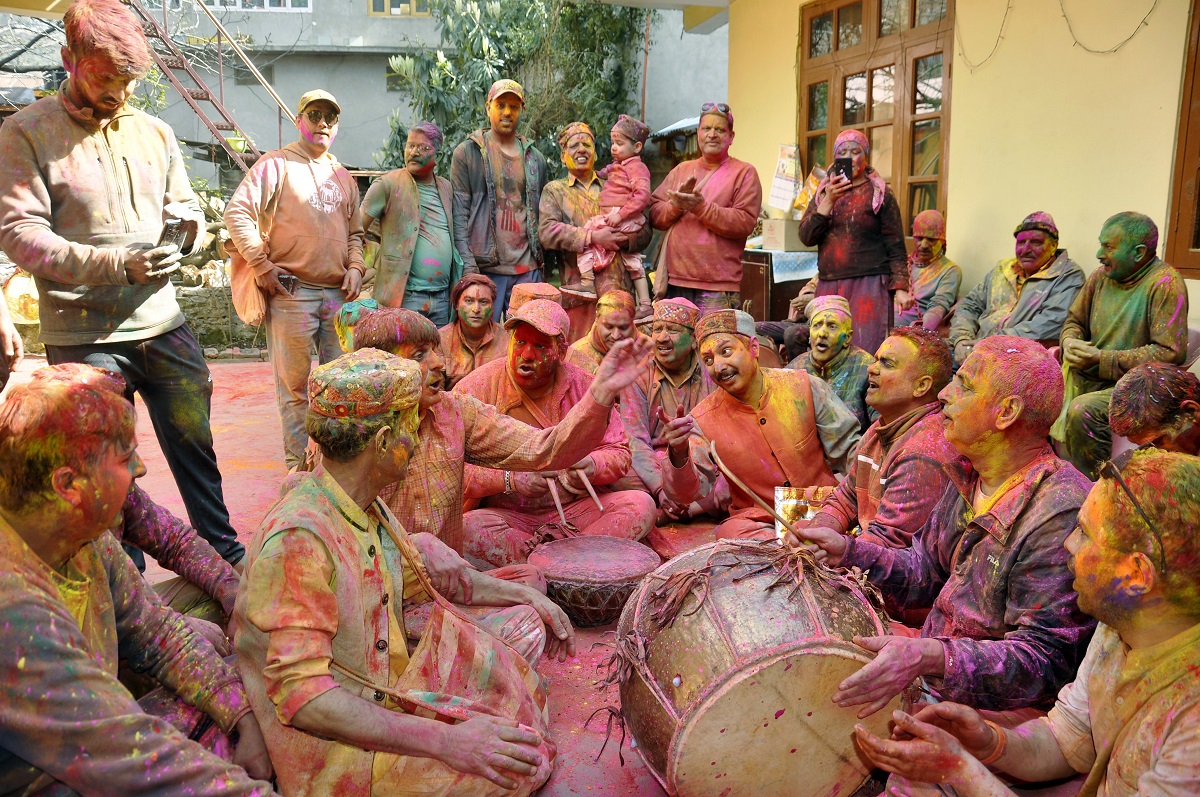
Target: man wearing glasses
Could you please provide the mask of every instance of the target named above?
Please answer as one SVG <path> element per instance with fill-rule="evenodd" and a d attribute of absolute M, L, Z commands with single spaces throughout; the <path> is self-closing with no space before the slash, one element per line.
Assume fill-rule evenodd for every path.
<path fill-rule="evenodd" d="M 1121 473 L 1108 461 L 1098 468 L 1099 479 L 1080 511 L 1077 526 L 1067 540 L 1080 608 L 1101 621 L 1073 682 L 1063 687 L 1050 714 L 1007 730 L 964 705 L 942 703 L 924 707 L 914 718 L 901 712 L 891 740 L 881 740 L 859 729 L 859 746 L 874 764 L 894 774 L 888 784 L 888 794 L 1012 795 L 1012 791 L 993 772 L 1026 782 L 1041 782 L 1073 776 L 1086 781 L 1079 794 L 1125 797 L 1136 795 L 1178 797 L 1200 794 L 1200 684 L 1195 675 L 1200 668 L 1200 542 L 1195 529 L 1200 517 L 1200 458 L 1174 452 L 1138 451 Z"/>
<path fill-rule="evenodd" d="M 464 273 L 464 252 L 468 251 L 465 230 L 453 224 L 453 194 L 449 180 L 435 175 L 437 153 L 441 148 L 443 136 L 435 122 L 420 122 L 410 127 L 405 148 L 405 166 L 381 177 L 368 188 L 361 206 L 362 225 L 367 230 L 378 219 L 380 250 L 375 265 L 373 296 L 381 305 L 409 309 L 422 314 L 440 328 L 450 323 L 450 291 Z"/>
<path fill-rule="evenodd" d="M 885 596 L 906 610 L 931 608 L 918 636 L 894 635 L 856 639 L 857 643 L 877 654 L 872 662 L 842 682 L 832 699 L 843 707 L 862 706 L 861 718 L 881 709 L 919 677 L 935 699 L 956 701 L 987 710 L 1049 709 L 1058 690 L 1073 677 L 1096 625 L 1078 606 L 1064 546 L 1090 487 L 1088 480 L 1050 448 L 1046 436 L 1062 404 L 1062 372 L 1052 355 L 1035 340 L 999 335 L 978 341 L 950 384 L 938 394 L 943 407 L 945 439 L 970 463 L 942 462 L 949 482 L 923 528 L 915 529 L 911 547 L 897 549 L 822 527 L 798 529 L 804 540 L 815 543 L 828 565 L 860 568 Z"/>
<path fill-rule="evenodd" d="M 298 140 L 259 159 L 228 202 L 224 219 L 234 244 L 255 274 L 258 285 L 268 299 L 267 336 L 283 431 L 285 462 L 290 470 L 303 463 L 308 438 L 303 426 L 307 407 L 307 383 L 311 365 L 310 347 L 315 344 L 322 364 L 341 355 L 334 322 L 342 303 L 358 297 L 365 268 L 362 254 L 364 237 L 359 210 L 359 193 L 355 180 L 329 151 L 338 131 L 340 105 L 331 93 L 318 89 L 305 93 L 300 100 L 295 123 L 300 134 Z"/>

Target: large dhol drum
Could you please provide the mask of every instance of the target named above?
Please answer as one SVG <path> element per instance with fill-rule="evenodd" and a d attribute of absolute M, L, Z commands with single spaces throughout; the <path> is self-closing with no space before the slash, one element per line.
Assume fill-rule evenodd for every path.
<path fill-rule="evenodd" d="M 669 793 L 683 797 L 741 797 L 745 795 L 840 797 L 853 794 L 867 778 L 870 768 L 857 753 L 851 733 L 857 721 L 885 739 L 892 710 L 900 706 L 900 698 L 865 720 L 857 720 L 858 707 L 844 710 L 831 701 L 838 684 L 872 658 L 850 639 L 886 633 L 881 616 L 855 577 L 817 565 L 808 554 L 785 550 L 778 542 L 729 541 L 706 545 L 676 557 L 645 578 L 620 615 L 613 677 L 619 678 L 622 713 L 643 760 Z"/>
<path fill-rule="evenodd" d="M 662 560 L 653 549 L 637 541 L 594 535 L 584 535 L 548 542 L 538 546 L 529 554 L 528 563 L 542 569 L 547 583 L 547 596 L 561 607 L 576 627 L 592 627 L 609 624 L 617 620 L 626 602 L 645 576 L 657 568 Z"/>

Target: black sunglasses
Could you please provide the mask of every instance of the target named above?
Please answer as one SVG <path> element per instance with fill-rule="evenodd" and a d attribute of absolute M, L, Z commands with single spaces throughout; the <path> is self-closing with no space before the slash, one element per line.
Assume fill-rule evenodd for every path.
<path fill-rule="evenodd" d="M 1098 473 L 1101 477 L 1114 479 L 1127 496 L 1135 509 L 1152 533 L 1158 545 L 1160 562 L 1160 571 L 1165 576 L 1167 572 L 1165 557 L 1165 547 L 1160 533 L 1121 475 L 1118 468 L 1113 462 L 1106 460 L 1099 468 Z"/>
<path fill-rule="evenodd" d="M 305 112 L 305 115 L 311 123 L 315 125 L 320 123 L 322 119 L 331 127 L 337 125 L 339 120 L 339 114 L 335 111 L 322 111 L 318 109 L 313 109 Z"/>

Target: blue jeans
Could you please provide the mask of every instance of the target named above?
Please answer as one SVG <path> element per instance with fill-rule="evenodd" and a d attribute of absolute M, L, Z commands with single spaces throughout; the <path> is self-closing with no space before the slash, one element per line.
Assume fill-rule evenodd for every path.
<path fill-rule="evenodd" d="M 336 314 L 344 302 L 344 295 L 340 288 L 318 288 L 301 285 L 293 294 L 274 295 L 270 298 L 267 319 L 267 338 L 282 428 L 285 464 L 290 469 L 303 462 L 308 439 L 304 424 L 308 406 L 307 385 L 312 363 L 312 349 L 315 343 L 320 365 L 330 361 L 343 354 L 335 331 Z"/>
<path fill-rule="evenodd" d="M 497 323 L 501 322 L 507 310 L 511 294 L 512 287 L 516 285 L 541 281 L 541 269 L 535 269 L 531 271 L 517 275 L 506 275 L 491 273 L 486 273 L 497 286 L 497 293 L 493 316 L 493 320 Z"/>
<path fill-rule="evenodd" d="M 222 485 L 209 421 L 213 383 L 201 350 L 189 327 L 185 324 L 171 331 L 145 340 L 68 346 L 46 345 L 49 364 L 79 362 L 118 372 L 128 383 L 126 397 L 132 402 L 135 392 L 142 396 L 159 443 L 175 480 L 192 526 L 229 562 L 236 563 L 245 555 L 245 549 L 237 540 L 223 497 Z M 144 568 L 144 556 L 131 554 L 139 568 Z"/>
<path fill-rule="evenodd" d="M 439 291 L 430 292 L 420 291 L 406 291 L 402 304 L 402 308 L 417 312 L 429 320 L 437 327 L 446 326 L 450 321 L 450 309 L 449 296 L 450 288 Z"/>

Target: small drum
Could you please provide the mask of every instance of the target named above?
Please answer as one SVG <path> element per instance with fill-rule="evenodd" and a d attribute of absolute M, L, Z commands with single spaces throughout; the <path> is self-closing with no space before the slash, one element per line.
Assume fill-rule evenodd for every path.
<path fill-rule="evenodd" d="M 543 569 L 547 584 L 547 595 L 563 609 L 576 627 L 592 627 L 608 624 L 617 620 L 627 600 L 646 575 L 658 567 L 661 560 L 651 548 L 635 541 L 604 536 L 578 536 L 541 544 L 529 554 L 528 563 Z"/>
<path fill-rule="evenodd" d="M 857 754 L 851 732 L 858 721 L 876 735 L 887 739 L 891 710 L 900 706 L 900 699 L 864 720 L 856 719 L 860 706 L 842 709 L 830 700 L 839 683 L 870 660 L 870 655 L 852 643 L 851 637 L 885 634 L 883 621 L 854 577 L 817 565 L 808 554 L 785 550 L 777 541 L 724 540 L 677 556 L 645 579 L 620 616 L 612 677 L 619 679 L 622 713 L 646 765 L 670 794 L 691 797 L 747 795 L 846 797 L 864 783 L 871 769 Z"/>

